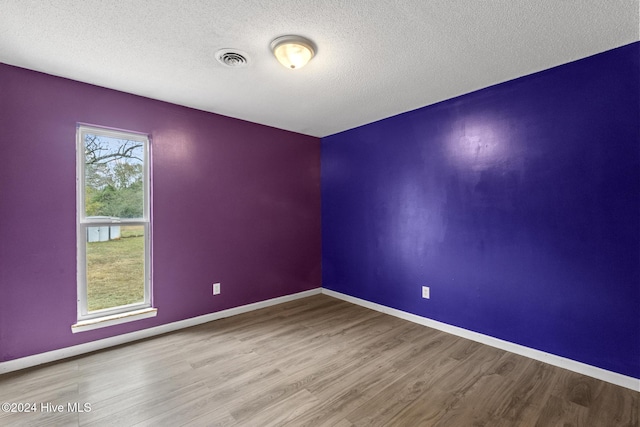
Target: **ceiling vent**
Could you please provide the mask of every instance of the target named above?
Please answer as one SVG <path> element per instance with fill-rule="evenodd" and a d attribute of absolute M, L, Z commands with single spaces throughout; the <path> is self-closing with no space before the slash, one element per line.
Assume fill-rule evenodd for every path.
<path fill-rule="evenodd" d="M 247 54 L 241 51 L 234 49 L 222 49 L 217 51 L 215 56 L 218 61 L 222 64 L 228 67 L 237 68 L 246 67 L 248 64 Z"/>

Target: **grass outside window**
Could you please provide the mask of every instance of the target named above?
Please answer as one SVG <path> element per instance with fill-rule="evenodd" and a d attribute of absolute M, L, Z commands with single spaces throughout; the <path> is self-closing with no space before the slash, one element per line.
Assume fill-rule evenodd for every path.
<path fill-rule="evenodd" d="M 108 308 L 142 302 L 144 301 L 144 262 L 145 258 L 144 247 L 144 226 L 122 226 L 120 239 L 98 242 L 87 243 L 87 294 L 88 312 Z"/>

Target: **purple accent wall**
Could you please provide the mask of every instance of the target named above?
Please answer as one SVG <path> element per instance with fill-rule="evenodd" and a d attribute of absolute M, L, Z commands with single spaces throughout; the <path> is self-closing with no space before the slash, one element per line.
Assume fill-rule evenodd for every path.
<path fill-rule="evenodd" d="M 320 174 L 320 139 L 310 137 L 0 64 L 0 361 L 5 361 L 315 288 L 321 287 Z M 153 291 L 158 317 L 72 335 L 70 326 L 76 321 L 75 135 L 77 121 L 149 133 L 152 139 L 153 181 Z M 222 295 L 212 297 L 211 283 L 222 282 Z"/>
<path fill-rule="evenodd" d="M 322 196 L 323 286 L 329 289 L 640 379 L 640 42 L 321 139 L 322 141 Z M 431 286 L 431 300 L 421 299 L 421 285 Z"/>

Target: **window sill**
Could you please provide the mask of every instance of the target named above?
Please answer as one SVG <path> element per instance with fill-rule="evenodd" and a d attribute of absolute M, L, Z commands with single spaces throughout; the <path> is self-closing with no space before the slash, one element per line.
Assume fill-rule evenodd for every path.
<path fill-rule="evenodd" d="M 80 321 L 71 326 L 72 333 L 76 333 L 111 326 L 143 319 L 157 316 L 157 308 L 146 308 L 143 309 L 96 318 Z"/>

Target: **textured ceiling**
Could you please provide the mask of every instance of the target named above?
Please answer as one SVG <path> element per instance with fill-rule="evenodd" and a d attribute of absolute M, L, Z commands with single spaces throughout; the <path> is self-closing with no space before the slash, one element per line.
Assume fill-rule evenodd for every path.
<path fill-rule="evenodd" d="M 324 136 L 561 64 L 639 40 L 639 0 L 397 0 L 393 1 L 337 0 L 0 0 L 0 62 L 315 136 Z M 269 44 L 277 35 L 298 34 L 312 39 L 318 47 L 317 56 L 304 68 L 296 71 L 283 68 L 270 53 Z M 215 52 L 222 48 L 234 48 L 247 52 L 250 62 L 247 68 L 229 69 L 215 61 Z"/>

